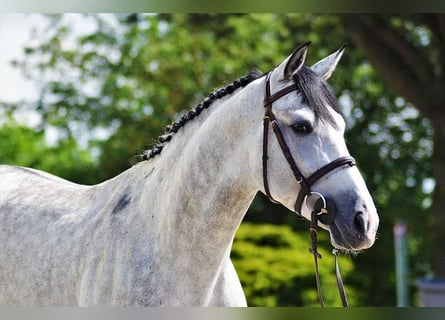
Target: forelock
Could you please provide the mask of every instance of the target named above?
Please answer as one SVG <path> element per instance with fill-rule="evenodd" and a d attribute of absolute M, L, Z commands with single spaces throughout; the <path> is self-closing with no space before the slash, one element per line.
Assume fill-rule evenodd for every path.
<path fill-rule="evenodd" d="M 298 72 L 294 75 L 293 79 L 298 88 L 303 98 L 303 102 L 310 106 L 313 110 L 317 120 L 328 122 L 336 127 L 337 125 L 327 106 L 330 106 L 333 110 L 339 114 L 345 119 L 344 115 L 339 107 L 337 100 L 330 87 L 326 82 L 307 66 L 302 66 Z"/>

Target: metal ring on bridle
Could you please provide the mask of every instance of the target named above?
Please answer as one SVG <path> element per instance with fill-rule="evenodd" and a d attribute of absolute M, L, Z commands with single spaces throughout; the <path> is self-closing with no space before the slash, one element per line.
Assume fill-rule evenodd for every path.
<path fill-rule="evenodd" d="M 327 210 L 327 203 L 325 198 L 321 193 L 313 191 L 311 191 L 310 194 L 305 196 L 304 199 L 304 204 L 308 211 L 311 212 L 316 209 L 315 208 L 315 207 L 310 208 L 307 202 L 308 198 L 309 198 L 313 195 L 315 195 L 319 197 L 314 203 L 314 206 L 318 199 L 322 199 L 323 203 L 323 205 L 319 212 L 317 212 L 317 215 L 319 215 L 323 214 L 327 212 L 323 212 L 323 209 Z"/>

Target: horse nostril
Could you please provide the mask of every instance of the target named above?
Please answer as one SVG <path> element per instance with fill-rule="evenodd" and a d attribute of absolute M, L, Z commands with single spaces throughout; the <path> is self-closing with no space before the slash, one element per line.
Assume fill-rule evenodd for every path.
<path fill-rule="evenodd" d="M 366 234 L 368 227 L 368 220 L 366 216 L 363 212 L 357 212 L 354 218 L 354 225 L 357 230 L 362 234 Z"/>

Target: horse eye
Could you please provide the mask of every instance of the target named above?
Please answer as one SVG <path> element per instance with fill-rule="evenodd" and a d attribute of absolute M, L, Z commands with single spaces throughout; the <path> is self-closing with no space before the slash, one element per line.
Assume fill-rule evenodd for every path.
<path fill-rule="evenodd" d="M 310 123 L 306 121 L 302 121 L 292 125 L 292 128 L 296 133 L 301 134 L 308 134 L 312 132 L 312 128 Z"/>

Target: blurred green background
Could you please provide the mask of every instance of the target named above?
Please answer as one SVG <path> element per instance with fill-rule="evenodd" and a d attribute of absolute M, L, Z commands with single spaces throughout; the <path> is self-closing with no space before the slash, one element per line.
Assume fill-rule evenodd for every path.
<path fill-rule="evenodd" d="M 80 32 L 71 15 L 47 15 L 48 28 L 35 32 L 24 50 L 25 58 L 12 63 L 39 86 L 39 95 L 36 99 L 10 103 L 0 101 L 0 162 L 41 169 L 79 183 L 93 184 L 115 176 L 138 161 L 137 155 L 156 142 L 164 127 L 184 111 L 192 108 L 212 91 L 247 73 L 254 67 L 267 72 L 280 62 L 302 42 L 311 41 L 307 61 L 309 65 L 347 43 L 347 51 L 330 82 L 347 117 L 348 125 L 346 140 L 351 153 L 355 157 L 378 207 L 381 223 L 377 243 L 370 249 L 357 255 L 341 257 L 341 265 L 350 304 L 358 306 L 394 306 L 396 302 L 394 265 L 393 224 L 400 218 L 409 225 L 408 255 L 409 262 L 410 304 L 418 305 L 414 279 L 433 272 L 434 250 L 430 248 L 433 240 L 429 222 L 432 212 L 436 181 L 433 171 L 433 116 L 416 104 L 417 100 L 401 89 L 398 82 L 385 75 L 378 60 L 380 42 L 380 55 L 391 54 L 381 38 L 397 36 L 405 43 L 407 55 L 417 53 L 433 66 L 434 76 L 442 77 L 441 58 L 444 50 L 432 22 L 436 15 L 372 15 L 368 16 L 295 13 L 289 14 L 258 14 L 115 14 L 81 15 L 81 23 L 88 24 L 88 32 Z M 286 209 L 271 203 L 260 194 L 255 199 L 236 236 L 232 255 L 250 306 L 318 306 L 307 223 Z M 321 235 L 322 246 L 321 279 L 327 305 L 340 305 L 335 280 L 332 256 L 327 233 Z M 376 30 L 376 53 L 366 50 L 366 32 L 358 33 L 364 27 Z M 413 69 L 412 76 L 404 81 L 415 83 L 422 60 L 418 63 L 405 66 Z M 31 116 L 34 120 L 29 124 L 24 115 Z"/>

